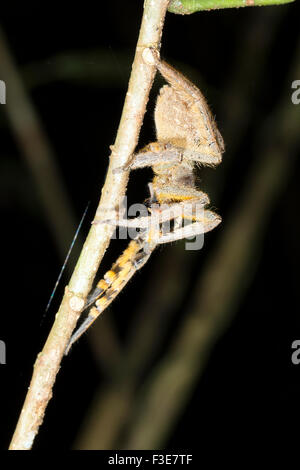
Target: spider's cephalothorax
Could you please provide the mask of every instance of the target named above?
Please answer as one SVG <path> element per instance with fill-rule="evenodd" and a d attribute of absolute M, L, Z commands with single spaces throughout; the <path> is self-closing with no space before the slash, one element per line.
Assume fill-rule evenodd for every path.
<path fill-rule="evenodd" d="M 106 308 L 118 294 L 137 270 L 145 264 L 154 248 L 159 244 L 165 243 L 208 232 L 217 226 L 221 220 L 219 216 L 205 207 L 209 204 L 208 196 L 196 188 L 193 171 L 196 164 L 214 166 L 220 163 L 224 149 L 224 143 L 205 100 L 199 89 L 167 63 L 159 59 L 157 51 L 153 50 L 152 55 L 156 66 L 168 83 L 161 88 L 155 108 L 155 121 L 158 141 L 149 144 L 139 152 L 133 155 L 128 164 L 116 171 L 123 171 L 151 166 L 154 172 L 153 182 L 149 185 L 152 204 L 149 208 L 149 216 L 132 219 L 114 218 L 114 214 L 107 222 L 115 225 L 141 228 L 141 233 L 136 239 L 131 241 L 128 247 L 100 282 L 88 300 L 86 308 L 95 302 L 86 319 L 72 337 L 66 352 L 77 339 Z M 174 225 L 167 231 L 162 229 L 164 223 L 174 219 Z M 187 226 L 181 226 L 185 220 L 191 221 Z M 152 221 L 155 216 L 156 226 Z"/>
<path fill-rule="evenodd" d="M 157 244 L 163 243 L 199 233 L 207 232 L 220 223 L 220 217 L 211 211 L 204 209 L 209 202 L 208 196 L 196 188 L 193 170 L 196 164 L 214 166 L 220 163 L 224 149 L 224 143 L 206 102 L 200 90 L 181 74 L 164 61 L 160 61 L 157 53 L 153 50 L 153 55 L 157 68 L 169 84 L 162 87 L 157 100 L 155 111 L 155 120 L 157 135 L 157 141 L 149 144 L 139 152 L 133 156 L 124 169 L 136 169 L 151 166 L 154 172 L 154 178 L 151 185 L 152 196 L 163 208 L 160 212 L 160 217 L 165 220 L 169 217 L 178 217 L 178 205 L 181 210 L 182 219 L 194 220 L 184 231 L 180 228 L 167 235 L 160 232 L 155 232 Z M 117 225 L 143 227 L 147 226 L 143 218 L 133 220 L 118 220 Z M 195 207 L 201 209 L 199 217 L 195 216 Z"/>

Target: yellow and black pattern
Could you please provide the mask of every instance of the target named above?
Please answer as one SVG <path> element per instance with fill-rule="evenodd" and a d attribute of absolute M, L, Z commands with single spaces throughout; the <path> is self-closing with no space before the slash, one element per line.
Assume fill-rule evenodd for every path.
<path fill-rule="evenodd" d="M 125 277 L 129 270 L 132 269 L 132 265 L 137 255 L 141 250 L 141 246 L 139 240 L 132 240 L 122 254 L 113 265 L 111 268 L 98 283 L 92 294 L 88 297 L 85 309 L 94 303 L 101 296 L 103 296 L 106 291 L 114 286 L 115 282 L 119 283 L 119 278 Z"/>
<path fill-rule="evenodd" d="M 137 270 L 141 268 L 147 261 L 152 251 L 144 249 L 146 244 L 144 238 L 138 238 L 131 241 L 128 246 L 111 268 L 98 283 L 92 294 L 88 297 L 85 309 L 89 308 L 95 302 L 95 306 L 91 308 L 87 317 L 81 325 L 72 336 L 64 354 L 68 354 L 70 348 L 77 340 L 89 327 L 96 319 L 111 303 L 125 286 Z"/>

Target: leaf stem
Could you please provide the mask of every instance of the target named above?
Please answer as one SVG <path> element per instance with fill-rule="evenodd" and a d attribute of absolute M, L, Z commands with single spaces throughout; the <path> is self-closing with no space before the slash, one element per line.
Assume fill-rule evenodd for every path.
<path fill-rule="evenodd" d="M 168 9 L 172 13 L 185 15 L 194 13 L 198 11 L 217 9 L 234 8 L 244 7 L 251 6 L 264 6 L 279 5 L 293 2 L 295 0 L 171 0 L 170 5 Z"/>

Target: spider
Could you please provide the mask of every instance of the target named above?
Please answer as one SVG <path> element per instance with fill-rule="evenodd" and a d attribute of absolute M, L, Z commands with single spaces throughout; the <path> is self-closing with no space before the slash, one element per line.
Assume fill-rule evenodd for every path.
<path fill-rule="evenodd" d="M 140 232 L 115 263 L 99 282 L 93 293 L 88 298 L 85 308 L 89 307 L 95 302 L 86 319 L 73 335 L 66 350 L 66 355 L 71 346 L 116 297 L 136 271 L 144 265 L 157 245 L 205 233 L 216 227 L 221 221 L 220 216 L 205 208 L 209 203 L 208 196 L 196 188 L 193 170 L 196 164 L 214 166 L 220 163 L 224 149 L 224 143 L 203 95 L 197 87 L 165 61 L 159 60 L 158 51 L 151 49 L 152 57 L 157 68 L 168 83 L 160 89 L 155 110 L 155 122 L 158 140 L 149 144 L 131 158 L 128 164 L 114 171 L 125 171 L 152 166 L 154 173 L 153 181 L 149 184 L 150 194 L 150 205 L 147 216 L 132 219 L 116 218 L 114 214 L 103 222 L 119 226 L 140 228 Z M 164 224 L 173 220 L 173 227 L 166 230 Z M 181 226 L 187 220 L 191 221 L 188 225 Z"/>

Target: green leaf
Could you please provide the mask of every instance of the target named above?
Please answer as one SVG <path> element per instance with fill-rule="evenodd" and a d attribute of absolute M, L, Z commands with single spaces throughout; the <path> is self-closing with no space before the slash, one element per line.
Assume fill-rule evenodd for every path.
<path fill-rule="evenodd" d="M 170 12 L 183 15 L 187 14 L 191 14 L 198 11 L 216 9 L 233 8 L 251 6 L 262 6 L 277 5 L 289 3 L 296 1 L 294 0 L 171 0 L 168 10 Z"/>

